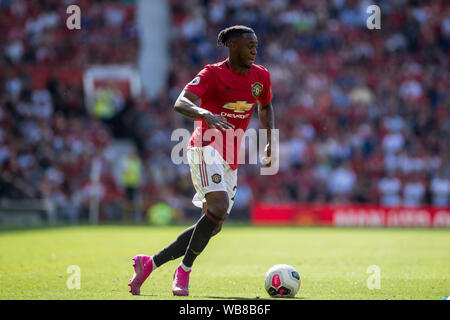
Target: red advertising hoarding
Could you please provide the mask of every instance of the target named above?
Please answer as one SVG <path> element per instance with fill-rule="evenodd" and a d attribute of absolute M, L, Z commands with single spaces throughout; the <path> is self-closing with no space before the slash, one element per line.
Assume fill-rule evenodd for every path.
<path fill-rule="evenodd" d="M 251 212 L 251 222 L 255 225 L 314 225 L 331 226 L 354 227 L 417 227 L 446 228 L 450 228 L 450 208 L 426 207 L 408 208 L 410 207 L 387 207 L 364 205 L 339 205 L 299 204 L 270 204 L 258 203 L 253 205 Z"/>

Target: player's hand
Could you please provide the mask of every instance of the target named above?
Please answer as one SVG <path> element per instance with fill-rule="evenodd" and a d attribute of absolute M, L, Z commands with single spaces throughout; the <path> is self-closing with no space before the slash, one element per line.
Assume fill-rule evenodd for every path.
<path fill-rule="evenodd" d="M 211 113 L 205 115 L 204 118 L 209 127 L 223 130 L 230 129 L 234 129 L 234 125 L 233 125 L 227 121 L 225 117 Z"/>
<path fill-rule="evenodd" d="M 271 143 L 267 144 L 264 150 L 264 154 L 265 154 L 261 159 L 262 164 L 266 166 L 270 166 L 272 161 L 271 152 Z"/>

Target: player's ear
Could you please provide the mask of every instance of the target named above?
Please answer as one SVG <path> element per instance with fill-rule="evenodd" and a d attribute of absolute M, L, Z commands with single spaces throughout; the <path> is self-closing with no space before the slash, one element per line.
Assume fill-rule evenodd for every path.
<path fill-rule="evenodd" d="M 235 50 L 237 48 L 237 44 L 236 39 L 231 39 L 227 41 L 227 46 L 229 50 Z"/>

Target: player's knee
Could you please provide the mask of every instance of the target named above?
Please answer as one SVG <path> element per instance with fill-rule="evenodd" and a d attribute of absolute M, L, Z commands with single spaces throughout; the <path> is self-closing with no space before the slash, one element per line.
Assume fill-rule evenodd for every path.
<path fill-rule="evenodd" d="M 216 218 L 223 220 L 227 217 L 228 212 L 229 202 L 227 194 L 224 192 L 219 192 L 215 193 L 207 194 L 207 208 L 209 212 L 213 214 Z"/>
<path fill-rule="evenodd" d="M 226 202 L 221 202 L 219 203 L 215 203 L 214 205 L 208 206 L 208 211 L 213 214 L 216 218 L 223 220 L 227 217 L 228 203 Z"/>

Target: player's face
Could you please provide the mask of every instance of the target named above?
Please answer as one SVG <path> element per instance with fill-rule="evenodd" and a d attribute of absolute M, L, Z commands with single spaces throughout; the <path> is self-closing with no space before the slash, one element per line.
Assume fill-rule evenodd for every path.
<path fill-rule="evenodd" d="M 251 68 L 251 67 L 255 60 L 257 52 L 258 41 L 256 35 L 253 33 L 245 33 L 247 34 L 243 34 L 239 40 L 238 45 L 239 56 L 240 58 L 241 64 L 247 68 Z"/>

